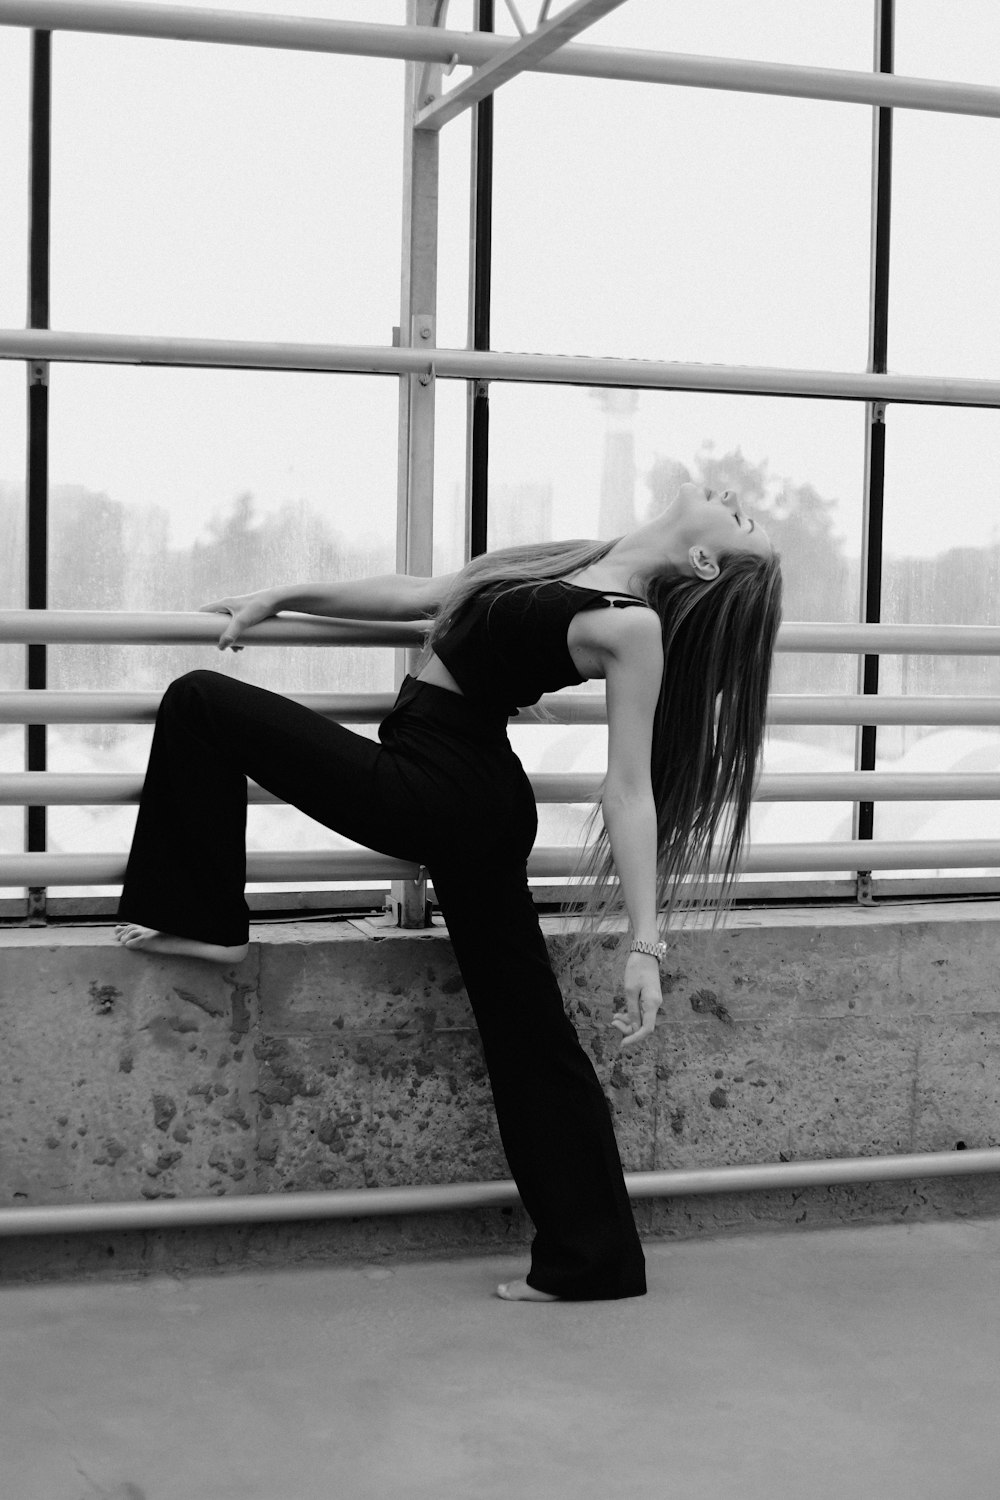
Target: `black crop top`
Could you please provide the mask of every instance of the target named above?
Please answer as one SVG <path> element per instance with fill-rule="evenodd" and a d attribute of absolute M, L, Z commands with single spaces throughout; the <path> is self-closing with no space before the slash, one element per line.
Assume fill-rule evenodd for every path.
<path fill-rule="evenodd" d="M 610 594 L 557 580 L 541 583 L 492 586 L 470 600 L 434 645 L 434 650 L 469 700 L 495 708 L 502 707 L 508 716 L 516 716 L 518 708 L 536 703 L 542 694 L 585 681 L 577 672 L 569 651 L 567 633 L 572 617 L 586 608 L 642 606 L 646 601 L 629 594 Z"/>

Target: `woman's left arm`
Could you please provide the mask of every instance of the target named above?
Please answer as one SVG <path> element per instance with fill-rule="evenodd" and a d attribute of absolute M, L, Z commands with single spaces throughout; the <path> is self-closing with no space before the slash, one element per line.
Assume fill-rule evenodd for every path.
<path fill-rule="evenodd" d="M 659 621 L 651 611 L 635 609 L 619 613 L 605 660 L 608 730 L 608 769 L 602 800 L 604 821 L 633 934 L 637 939 L 656 944 L 658 937 L 656 889 L 657 819 L 651 781 L 652 729 L 662 678 L 663 656 Z M 615 1017 L 613 1023 L 623 1034 L 623 1047 L 633 1046 L 652 1034 L 661 998 L 658 960 L 650 954 L 629 954 L 625 969 L 626 1014 Z"/>

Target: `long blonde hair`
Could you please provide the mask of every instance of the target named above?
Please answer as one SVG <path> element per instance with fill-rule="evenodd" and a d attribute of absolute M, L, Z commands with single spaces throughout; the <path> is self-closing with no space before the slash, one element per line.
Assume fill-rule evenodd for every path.
<path fill-rule="evenodd" d="M 657 815 L 657 903 L 664 929 L 674 912 L 698 910 L 710 904 L 718 911 L 728 903 L 739 868 L 763 743 L 772 658 L 781 615 L 780 558 L 740 552 L 720 555 L 718 578 L 703 581 L 668 570 L 649 581 L 640 592 L 660 618 L 665 662 L 654 720 L 650 778 Z M 457 574 L 426 637 L 429 650 L 473 596 L 490 589 L 558 579 L 602 560 L 619 539 L 607 541 L 578 540 L 513 547 L 476 557 Z M 583 912 L 585 932 L 596 938 L 603 921 L 625 914 L 605 826 L 598 827 L 600 791 L 584 831 L 588 840 L 574 875 L 587 882 L 581 888 L 582 901 L 565 904 Z M 720 851 L 714 872 L 710 867 L 715 847 Z"/>
<path fill-rule="evenodd" d="M 580 539 L 576 540 L 515 546 L 480 555 L 473 559 L 458 572 L 437 613 L 426 639 L 426 647 L 432 650 L 436 641 L 448 628 L 472 597 L 494 587 L 508 584 L 512 587 L 524 582 L 541 583 L 558 579 L 589 566 L 602 558 L 612 549 L 617 539 L 600 542 Z"/>

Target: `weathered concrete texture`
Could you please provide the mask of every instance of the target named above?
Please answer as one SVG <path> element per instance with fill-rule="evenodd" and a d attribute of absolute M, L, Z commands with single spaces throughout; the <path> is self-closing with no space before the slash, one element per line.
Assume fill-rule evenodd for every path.
<path fill-rule="evenodd" d="M 260 1069 L 262 1189 L 402 1185 L 504 1177 L 506 1169 L 493 1114 L 485 1066 L 458 969 L 441 932 L 386 942 L 314 942 L 310 930 L 299 943 L 269 943 L 260 948 L 261 1039 L 256 1046 Z"/>
<path fill-rule="evenodd" d="M 507 1176 L 478 1039 L 445 930 L 406 934 L 374 923 L 307 923 L 260 926 L 246 963 L 232 970 L 126 953 L 106 929 L 8 929 L 0 937 L 0 1203 L 12 1205 L 462 1181 Z M 716 936 L 698 930 L 678 935 L 665 984 L 665 1003 L 653 1045 L 624 1055 L 610 1021 L 621 959 L 610 947 L 587 962 L 565 963 L 565 924 L 545 921 L 569 1012 L 606 1088 L 627 1170 L 973 1148 L 1000 1144 L 1000 1005 L 995 986 L 1000 904 L 740 914 Z M 637 1205 L 640 1225 L 656 1233 L 679 1234 L 730 1225 L 1000 1211 L 1000 1177 L 758 1194 Z M 413 1238 L 385 1221 L 313 1232 L 313 1240 L 357 1253 L 360 1235 L 405 1249 L 486 1242 L 525 1238 L 522 1215 L 437 1219 Z M 250 1254 L 288 1233 L 261 1229 L 236 1236 Z M 140 1259 L 159 1255 L 146 1236 Z"/>
<path fill-rule="evenodd" d="M 190 961 L 137 963 L 102 931 L 3 933 L 0 975 L 0 1129 L 3 1202 L 13 1205 L 205 1195 L 229 1190 L 252 1174 L 256 1163 L 257 1065 L 249 1040 L 257 1025 L 254 955 L 239 973 L 224 973 Z"/>
<path fill-rule="evenodd" d="M 656 1116 L 656 1157 L 658 1165 L 688 1167 L 821 1157 L 900 1154 L 912 1149 L 913 1083 L 917 1046 L 914 1026 L 877 1025 L 869 1021 L 804 1020 L 797 1022 L 676 1025 L 661 1070 Z"/>

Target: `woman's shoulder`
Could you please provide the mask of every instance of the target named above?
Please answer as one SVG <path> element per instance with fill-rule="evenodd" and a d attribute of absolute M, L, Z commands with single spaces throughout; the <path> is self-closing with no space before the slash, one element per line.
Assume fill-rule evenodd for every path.
<path fill-rule="evenodd" d="M 608 659 L 613 658 L 620 663 L 630 662 L 639 670 L 662 670 L 662 632 L 659 617 L 653 609 L 639 601 L 634 608 L 591 608 L 577 612 L 571 621 L 569 638 L 572 645 L 595 653 L 595 660 L 601 664 L 600 670 L 591 675 L 605 675 Z"/>

